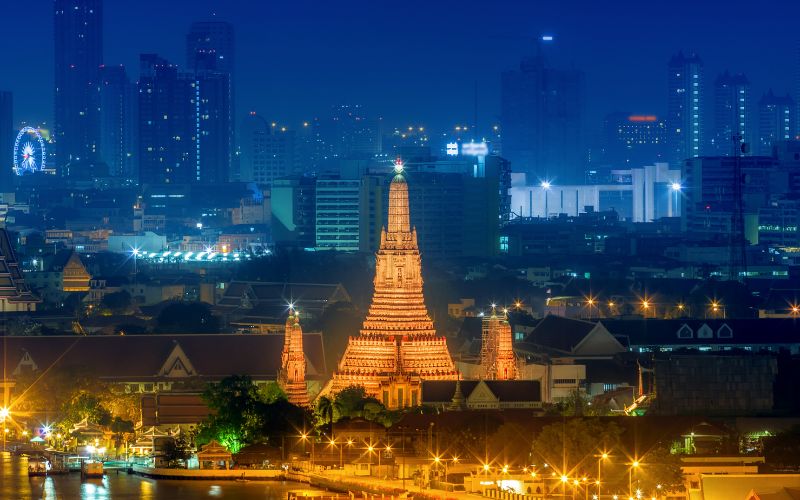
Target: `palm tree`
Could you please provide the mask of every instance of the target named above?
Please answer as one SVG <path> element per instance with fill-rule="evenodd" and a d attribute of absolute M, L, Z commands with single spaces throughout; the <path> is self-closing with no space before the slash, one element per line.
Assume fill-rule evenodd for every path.
<path fill-rule="evenodd" d="M 332 433 L 332 426 L 334 418 L 334 403 L 328 396 L 322 396 L 317 401 L 315 411 L 316 416 L 321 425 L 329 425 L 329 433 Z"/>

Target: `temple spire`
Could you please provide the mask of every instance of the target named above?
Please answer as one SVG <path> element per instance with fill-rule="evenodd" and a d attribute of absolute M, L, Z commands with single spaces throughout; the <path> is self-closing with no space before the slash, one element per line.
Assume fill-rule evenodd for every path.
<path fill-rule="evenodd" d="M 285 324 L 285 337 L 281 360 L 281 370 L 279 376 L 279 384 L 286 394 L 289 402 L 299 406 L 308 406 L 309 402 L 305 378 L 306 365 L 303 347 L 303 335 L 299 319 L 299 312 L 290 304 L 290 311 Z"/>
<path fill-rule="evenodd" d="M 396 174 L 392 180 L 390 185 L 387 233 L 410 233 L 409 201 L 408 196 L 408 187 L 404 175 L 404 167 L 401 160 L 397 158 L 394 168 Z"/>

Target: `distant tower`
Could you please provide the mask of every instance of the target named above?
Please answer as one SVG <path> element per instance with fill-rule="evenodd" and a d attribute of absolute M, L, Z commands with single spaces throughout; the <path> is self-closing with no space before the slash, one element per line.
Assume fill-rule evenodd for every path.
<path fill-rule="evenodd" d="M 752 143 L 753 130 L 752 123 L 752 117 L 754 113 L 754 107 L 751 101 L 750 83 L 744 74 L 732 74 L 727 71 L 716 78 L 714 85 L 714 133 L 712 139 L 714 143 L 714 154 L 726 156 L 731 154 L 731 136 L 737 135 L 742 137 L 741 142 Z"/>
<path fill-rule="evenodd" d="M 103 47 L 102 24 L 103 0 L 54 0 L 54 10 L 55 72 L 54 76 L 55 108 L 54 136 L 57 155 L 56 168 L 66 175 L 75 175 L 81 173 L 88 176 L 92 172 L 81 172 L 80 164 L 87 165 L 94 161 L 99 146 L 100 126 L 98 94 L 99 70 L 102 60 Z"/>
<path fill-rule="evenodd" d="M 768 93 L 764 94 L 759 102 L 758 154 L 768 156 L 772 154 L 772 147 L 776 142 L 793 138 L 793 132 L 795 128 L 795 104 L 790 95 L 776 96 L 770 88 Z"/>
<path fill-rule="evenodd" d="M 285 325 L 285 340 L 281 360 L 281 367 L 278 382 L 287 395 L 289 402 L 299 406 L 308 406 L 309 401 L 305 379 L 306 364 L 303 346 L 302 330 L 299 321 L 299 315 L 298 311 L 291 311 Z"/>
<path fill-rule="evenodd" d="M 496 306 L 492 305 L 492 314 L 484 317 L 482 324 L 482 334 L 481 365 L 483 370 L 484 378 L 490 380 L 513 380 L 517 378 L 516 363 L 516 358 L 512 348 L 512 337 L 511 328 L 505 313 L 501 316 L 497 314 Z"/>
<path fill-rule="evenodd" d="M 687 56 L 680 52 L 670 59 L 668 66 L 668 114 L 667 118 L 669 154 L 668 160 L 675 165 L 680 165 L 686 159 L 702 155 L 705 141 L 704 116 L 706 104 L 703 83 L 703 61 L 695 53 Z"/>

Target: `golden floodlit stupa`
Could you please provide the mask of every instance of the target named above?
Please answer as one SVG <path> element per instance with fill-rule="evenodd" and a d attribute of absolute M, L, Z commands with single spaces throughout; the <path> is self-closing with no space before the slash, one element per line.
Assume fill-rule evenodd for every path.
<path fill-rule="evenodd" d="M 349 338 L 349 343 L 335 373 L 324 393 L 335 393 L 351 385 L 363 386 L 369 395 L 374 396 L 390 408 L 420 405 L 420 382 L 424 380 L 456 380 L 457 373 L 443 337 L 438 337 L 424 302 L 420 252 L 418 247 L 416 230 L 410 226 L 408 188 L 401 163 L 398 159 L 395 166 L 396 173 L 390 184 L 388 224 L 382 231 L 380 247 L 376 255 L 376 264 L 373 299 L 359 336 Z"/>

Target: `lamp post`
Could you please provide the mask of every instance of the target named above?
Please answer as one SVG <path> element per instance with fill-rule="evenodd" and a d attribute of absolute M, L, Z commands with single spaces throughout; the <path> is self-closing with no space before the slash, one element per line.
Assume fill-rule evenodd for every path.
<path fill-rule="evenodd" d="M 551 187 L 551 183 L 548 181 L 542 181 L 540 185 L 543 191 L 545 204 L 544 218 L 547 219 L 549 215 L 548 197 L 548 193 Z"/>
<path fill-rule="evenodd" d="M 631 498 L 633 494 L 632 481 L 632 477 L 634 470 L 639 468 L 638 467 L 640 466 L 640 462 L 638 460 L 634 460 L 631 464 L 631 466 L 629 469 L 629 495 Z"/>
<path fill-rule="evenodd" d="M 602 452 L 598 457 L 598 472 L 596 484 L 597 488 L 597 497 L 600 498 L 601 496 L 601 481 L 602 465 L 603 461 L 609 459 L 609 454 L 606 452 Z"/>
<path fill-rule="evenodd" d="M 682 185 L 677 181 L 670 184 L 670 190 L 672 191 L 674 198 L 674 202 L 669 215 L 673 217 L 678 216 L 678 196 L 682 189 Z"/>

